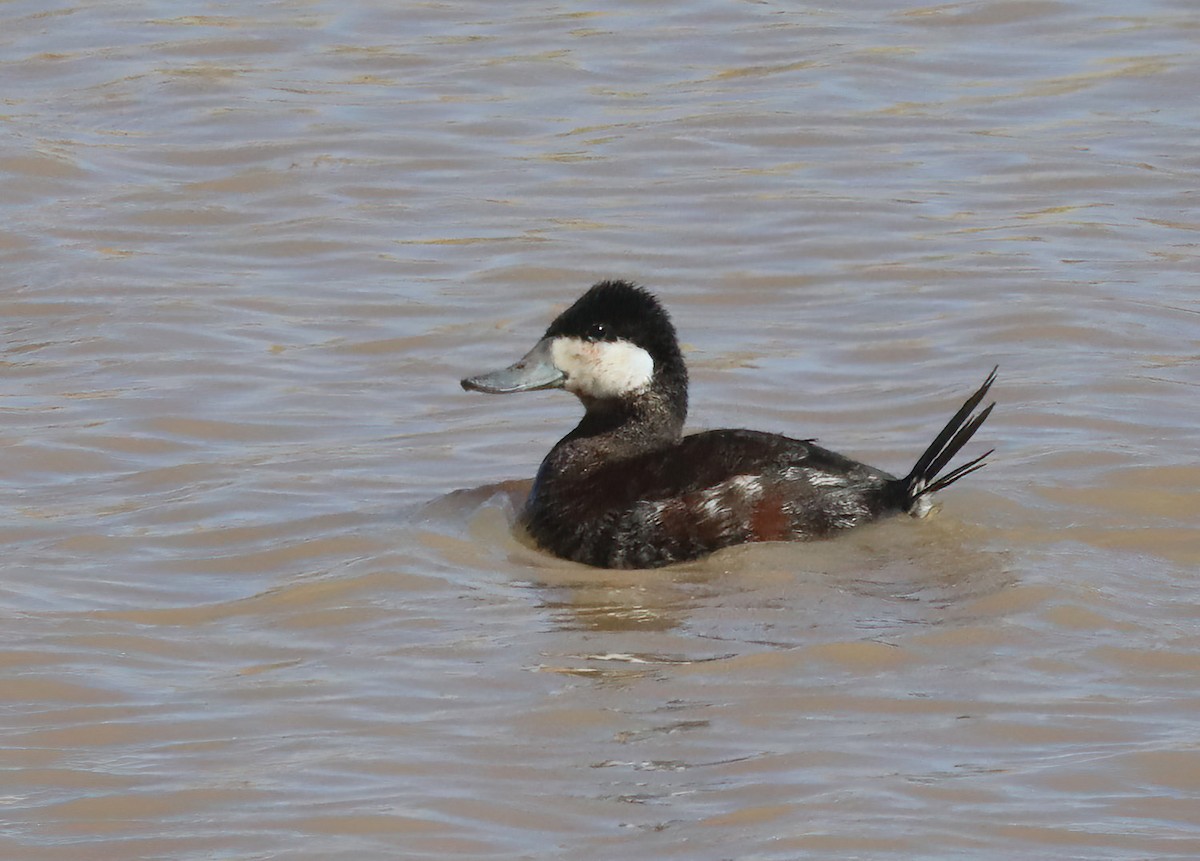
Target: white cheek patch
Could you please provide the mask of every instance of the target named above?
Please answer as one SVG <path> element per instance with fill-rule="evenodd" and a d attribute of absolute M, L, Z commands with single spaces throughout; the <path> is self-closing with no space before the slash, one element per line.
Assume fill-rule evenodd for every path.
<path fill-rule="evenodd" d="M 627 341 L 608 341 L 592 342 L 577 338 L 558 337 L 551 343 L 551 353 L 555 366 L 566 374 L 565 389 L 582 397 L 605 399 L 623 396 L 647 388 L 653 377 L 654 366 L 653 359 L 647 351 Z"/>

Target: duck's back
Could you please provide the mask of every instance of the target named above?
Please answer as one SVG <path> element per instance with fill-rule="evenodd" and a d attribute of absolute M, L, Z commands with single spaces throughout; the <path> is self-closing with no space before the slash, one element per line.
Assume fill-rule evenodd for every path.
<path fill-rule="evenodd" d="M 897 478 L 808 442 L 774 434 L 744 430 L 720 430 L 696 434 L 628 458 L 600 457 L 565 440 L 544 461 L 524 513 L 525 526 L 540 545 L 563 557 L 591 565 L 620 568 L 651 567 L 697 558 L 720 548 L 745 542 L 816 539 L 902 509 L 903 493 Z"/>

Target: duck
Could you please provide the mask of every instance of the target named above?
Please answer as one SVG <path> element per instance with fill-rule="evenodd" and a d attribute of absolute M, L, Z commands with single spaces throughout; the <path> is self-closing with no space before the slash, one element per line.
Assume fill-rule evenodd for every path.
<path fill-rule="evenodd" d="M 538 469 L 518 521 L 538 547 L 558 557 L 602 569 L 653 568 L 698 559 L 723 548 L 744 543 L 824 539 L 891 515 L 927 516 L 934 507 L 930 496 L 985 466 L 992 449 L 946 472 L 942 472 L 989 416 L 996 403 L 978 409 L 996 378 L 996 367 L 940 431 L 903 478 L 817 445 L 815 441 L 748 429 L 716 429 L 684 434 L 688 405 L 688 373 L 676 332 L 666 309 L 650 291 L 628 280 L 603 280 L 593 286 L 555 318 L 531 350 L 511 366 L 461 379 L 464 390 L 493 394 L 562 389 L 578 397 L 585 411 L 577 426 L 554 445 Z"/>

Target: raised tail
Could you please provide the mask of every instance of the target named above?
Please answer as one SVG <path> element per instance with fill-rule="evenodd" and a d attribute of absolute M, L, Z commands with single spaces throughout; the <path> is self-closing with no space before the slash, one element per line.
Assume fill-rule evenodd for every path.
<path fill-rule="evenodd" d="M 995 406 L 994 402 L 976 414 L 972 415 L 987 393 L 995 380 L 998 366 L 995 366 L 980 388 L 969 397 L 920 457 L 902 483 L 905 496 L 903 508 L 916 516 L 924 516 L 932 507 L 926 497 L 948 486 L 964 476 L 985 466 L 985 460 L 995 449 L 989 451 L 939 477 L 939 473 L 970 439 L 987 418 Z"/>

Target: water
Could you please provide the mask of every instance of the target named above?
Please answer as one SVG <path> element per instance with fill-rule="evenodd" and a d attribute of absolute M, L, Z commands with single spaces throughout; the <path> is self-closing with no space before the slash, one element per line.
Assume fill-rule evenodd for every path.
<path fill-rule="evenodd" d="M 1191 859 L 1200 854 L 1199 398 L 1197 18 L 1190 2 L 972 2 L 916 7 L 870 1 L 844 10 L 769 3 L 617 4 L 279 2 L 261 5 L 9 2 L 0 6 L 2 331 L 0 663 L 4 679 L 0 857 L 18 859 L 663 858 L 712 859 Z M 559 310 L 600 277 L 633 277 L 657 291 L 674 314 L 693 374 L 691 427 L 748 426 L 809 437 L 886 469 L 904 471 L 956 405 L 999 363 L 998 408 L 980 434 L 995 463 L 946 493 L 937 519 L 882 524 L 828 544 L 736 548 L 695 564 L 653 572 L 600 572 L 554 561 L 513 537 L 510 526 L 538 460 L 579 414 L 561 392 L 493 399 L 461 392 L 458 378 L 517 359 Z"/>

